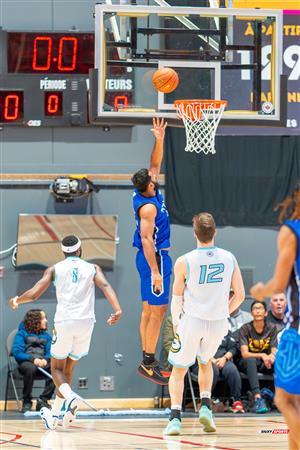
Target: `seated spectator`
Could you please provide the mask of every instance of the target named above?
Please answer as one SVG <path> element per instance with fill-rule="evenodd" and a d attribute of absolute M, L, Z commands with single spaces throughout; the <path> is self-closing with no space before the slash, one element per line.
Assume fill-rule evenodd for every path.
<path fill-rule="evenodd" d="M 255 403 L 254 407 L 255 413 L 264 413 L 269 410 L 264 399 L 261 395 L 258 377 L 258 372 L 269 373 L 273 373 L 273 366 L 275 359 L 275 355 L 277 344 L 277 330 L 275 326 L 266 321 L 267 311 L 267 307 L 265 302 L 254 301 L 251 305 L 251 313 L 253 317 L 253 321 L 242 326 L 239 331 L 239 341 L 242 358 L 239 365 L 239 369 L 247 374 L 251 390 L 254 396 Z"/>
<path fill-rule="evenodd" d="M 232 360 L 238 350 L 237 343 L 233 334 L 230 330 L 226 336 L 225 336 L 214 357 L 212 360 L 213 374 L 213 380 L 212 391 L 213 391 L 217 383 L 219 376 L 222 374 L 229 387 L 230 395 L 233 399 L 232 410 L 235 413 L 243 413 L 245 412 L 243 404 L 241 400 L 241 379 L 240 374 L 236 366 Z"/>
<path fill-rule="evenodd" d="M 51 337 L 47 331 L 47 320 L 45 312 L 39 309 L 32 309 L 25 314 L 24 321 L 20 323 L 19 328 L 13 343 L 12 353 L 18 364 L 19 371 L 23 376 L 23 405 L 22 412 L 30 411 L 32 406 L 32 391 L 34 378 L 37 374 L 42 377 L 46 378 L 45 388 L 37 401 L 36 410 L 40 410 L 43 406 L 50 407 L 48 400 L 50 400 L 54 392 L 55 388 L 53 381 L 38 370 L 39 366 L 50 373 L 50 355 Z"/>
<path fill-rule="evenodd" d="M 285 315 L 285 311 L 287 303 L 287 301 L 284 293 L 280 293 L 280 294 L 273 295 L 270 300 L 270 309 L 268 312 L 266 320 L 270 323 L 276 326 L 278 332 L 279 332 L 283 329 L 285 325 L 283 320 Z"/>

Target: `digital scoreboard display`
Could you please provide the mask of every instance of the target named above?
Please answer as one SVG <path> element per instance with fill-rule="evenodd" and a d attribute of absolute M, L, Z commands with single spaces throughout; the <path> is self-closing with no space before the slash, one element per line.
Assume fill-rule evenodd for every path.
<path fill-rule="evenodd" d="M 0 122 L 7 123 L 23 123 L 24 113 L 24 92 L 15 90 L 0 90 Z"/>
<path fill-rule="evenodd" d="M 7 37 L 7 63 L 8 73 L 28 73 L 37 74 L 41 73 L 56 74 L 88 74 L 89 69 L 94 67 L 94 33 L 76 33 L 72 34 L 58 33 L 42 33 L 20 32 L 8 32 Z"/>
<path fill-rule="evenodd" d="M 36 32 L 6 30 L 0 29 L 0 126 L 26 126 L 30 127 L 55 126 L 81 126 L 94 125 L 89 115 L 89 98 L 90 94 L 89 71 L 94 68 L 95 38 L 94 32 L 81 32 L 69 31 L 49 32 L 44 30 Z M 108 67 L 106 84 L 108 93 L 107 98 L 109 105 L 116 110 L 126 107 L 132 103 L 134 88 L 133 75 L 123 67 Z M 112 47 L 107 54 L 110 59 L 120 59 L 116 48 Z"/>

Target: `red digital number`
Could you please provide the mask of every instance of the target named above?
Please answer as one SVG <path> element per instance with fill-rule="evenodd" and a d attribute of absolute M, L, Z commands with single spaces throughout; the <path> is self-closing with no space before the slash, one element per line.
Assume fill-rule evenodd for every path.
<path fill-rule="evenodd" d="M 76 67 L 77 57 L 77 55 L 78 39 L 74 37 L 63 37 L 59 40 L 59 44 L 58 65 L 58 69 L 61 71 L 74 71 Z M 71 44 L 72 46 L 72 53 L 71 64 L 68 66 L 63 63 L 63 52 L 66 45 L 67 44 Z"/>
<path fill-rule="evenodd" d="M 5 120 L 10 121 L 16 120 L 18 118 L 19 110 L 19 96 L 15 95 L 8 95 L 5 97 L 4 104 L 4 112 L 3 116 Z"/>
<path fill-rule="evenodd" d="M 117 95 L 119 96 L 115 96 L 114 101 L 114 108 L 117 110 L 122 108 L 126 108 L 128 105 L 128 97 L 125 95 Z"/>
<path fill-rule="evenodd" d="M 48 97 L 47 106 L 47 110 L 50 114 L 54 114 L 57 113 L 59 105 L 59 99 L 58 95 L 54 94 L 53 94 Z"/>
<path fill-rule="evenodd" d="M 52 47 L 53 43 L 51 37 L 43 36 L 39 36 L 34 39 L 34 47 L 33 56 L 32 67 L 34 70 L 41 71 L 45 71 L 49 70 L 51 63 L 51 59 Z M 42 43 L 47 43 L 47 51 L 46 64 L 44 65 L 39 65 L 37 61 L 38 61 L 38 51 L 39 45 Z"/>

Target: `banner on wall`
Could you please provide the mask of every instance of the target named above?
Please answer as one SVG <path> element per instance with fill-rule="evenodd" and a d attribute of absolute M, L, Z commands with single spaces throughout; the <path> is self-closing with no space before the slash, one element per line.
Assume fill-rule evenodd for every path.
<path fill-rule="evenodd" d="M 284 14 L 283 19 L 283 74 L 287 76 L 288 80 L 287 93 L 287 120 L 286 127 L 268 127 L 260 126 L 256 127 L 230 126 L 225 126 L 219 127 L 218 134 L 224 135 L 229 134 L 253 134 L 300 135 L 300 14 Z M 271 71 L 270 57 L 271 45 L 270 47 L 272 29 L 271 24 L 269 27 L 264 25 L 262 31 L 263 31 L 262 48 L 262 63 L 263 67 L 262 78 L 262 102 L 266 102 L 270 101 L 270 88 L 269 90 Z M 245 106 L 249 103 L 249 90 L 247 87 L 251 81 L 251 70 L 239 70 L 237 71 L 230 71 L 222 77 L 222 84 L 230 86 L 235 85 L 237 94 L 240 103 L 242 95 Z M 236 27 L 234 31 L 240 36 L 240 44 L 252 45 L 254 32 L 252 23 L 247 21 L 236 21 Z M 251 62 L 251 52 L 246 50 L 237 51 L 235 56 L 237 64 L 247 64 Z M 222 92 L 225 99 L 227 94 Z"/>

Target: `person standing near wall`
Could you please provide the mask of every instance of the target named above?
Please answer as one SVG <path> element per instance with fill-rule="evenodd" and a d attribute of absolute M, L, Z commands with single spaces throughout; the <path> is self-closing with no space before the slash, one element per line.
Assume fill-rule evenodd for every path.
<path fill-rule="evenodd" d="M 81 259 L 82 252 L 80 239 L 75 236 L 68 236 L 62 239 L 61 248 L 65 256 L 64 260 L 45 270 L 42 278 L 30 289 L 19 296 L 10 299 L 9 303 L 13 310 L 21 304 L 36 301 L 50 286 L 51 282 L 55 282 L 57 301 L 57 306 L 54 320 L 55 326 L 53 333 L 51 348 L 51 372 L 57 390 L 57 394 L 51 411 L 47 408 L 41 408 L 41 416 L 47 428 L 52 430 L 57 427 L 59 414 L 64 401 L 66 400 L 66 410 L 63 420 L 63 424 L 66 428 L 75 419 L 77 410 L 80 403 L 80 398 L 71 388 L 74 369 L 79 359 L 88 354 L 92 334 L 95 321 L 94 305 L 95 301 L 95 285 L 101 289 L 114 311 L 106 322 L 110 325 L 115 324 L 121 317 L 122 311 L 116 294 L 104 276 L 99 266 L 87 262 Z"/>
<path fill-rule="evenodd" d="M 136 265 L 141 281 L 141 295 L 143 304 L 140 325 L 140 332 L 143 355 L 143 359 L 137 370 L 140 375 L 160 385 L 168 385 L 168 379 L 163 376 L 160 370 L 159 364 L 155 358 L 155 354 L 162 323 L 164 319 L 169 299 L 170 280 L 172 269 L 172 262 L 168 252 L 170 245 L 170 224 L 169 215 L 165 205 L 163 196 L 158 187 L 158 179 L 162 162 L 165 131 L 167 124 L 164 119 L 154 118 L 152 131 L 155 137 L 155 141 L 150 160 L 150 169 L 141 169 L 133 175 L 132 180 L 135 189 L 133 195 L 133 206 L 136 222 L 136 228 L 132 245 L 138 249 L 136 257 Z"/>
<path fill-rule="evenodd" d="M 278 408 L 282 413 L 289 428 L 288 438 L 289 442 L 289 450 L 300 450 L 300 431 L 299 427 L 300 419 L 300 304 L 300 287 L 299 283 L 300 265 L 300 181 L 296 187 L 293 193 L 277 206 L 276 210 L 281 208 L 282 210 L 279 216 L 279 223 L 283 223 L 278 236 L 278 254 L 274 273 L 272 278 L 264 284 L 260 282 L 253 286 L 250 291 L 251 295 L 259 301 L 263 301 L 267 297 L 284 292 L 287 288 L 287 311 L 285 317 L 286 326 L 281 335 L 275 361 L 275 385 L 276 389 L 275 402 Z"/>

